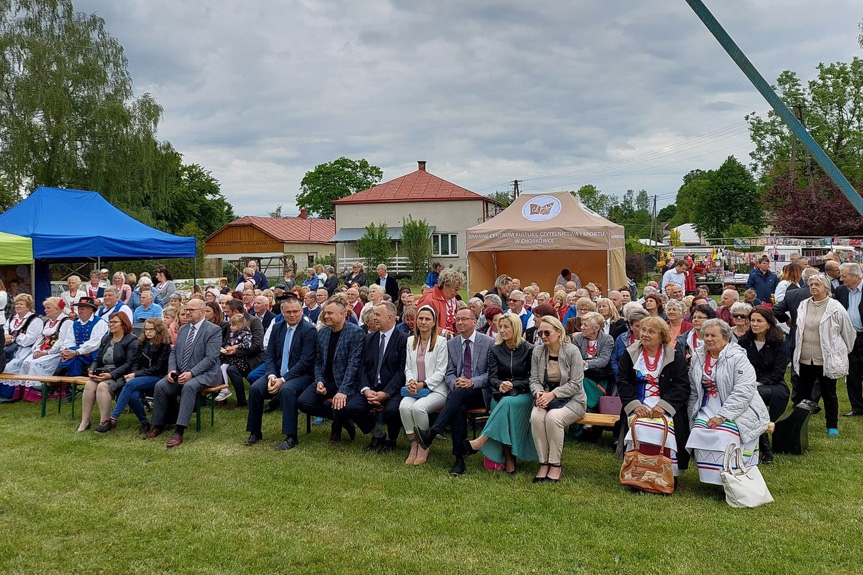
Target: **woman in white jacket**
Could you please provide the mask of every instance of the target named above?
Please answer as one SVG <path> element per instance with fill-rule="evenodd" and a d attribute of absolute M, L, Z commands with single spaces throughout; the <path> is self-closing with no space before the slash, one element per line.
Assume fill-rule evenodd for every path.
<path fill-rule="evenodd" d="M 808 284 L 812 297 L 801 302 L 798 308 L 796 338 L 793 359 L 793 368 L 799 377 L 797 387 L 799 398 L 811 399 L 814 382 L 819 381 L 823 399 L 827 432 L 829 436 L 838 436 L 838 399 L 836 389 L 836 380 L 847 375 L 849 370 L 848 353 L 853 349 L 856 334 L 846 310 L 837 300 L 829 297 L 830 291 L 829 279 L 823 273 L 809 277 Z"/>
<path fill-rule="evenodd" d="M 686 448 L 693 452 L 702 483 L 721 484 L 719 472 L 722 466 L 725 449 L 732 442 L 741 447 L 746 465 L 757 465 L 759 457 L 758 442 L 760 435 L 765 432 L 770 421 L 768 412 L 763 401 L 757 392 L 757 380 L 755 371 L 748 359 L 747 352 L 740 346 L 732 341 L 732 331 L 729 325 L 720 319 L 710 319 L 705 321 L 701 328 L 704 347 L 694 353 L 689 371 L 690 391 L 688 410 L 691 429 Z"/>
<path fill-rule="evenodd" d="M 411 446 L 410 454 L 404 463 L 411 465 L 421 465 L 426 462 L 429 451 L 420 446 L 414 433 L 415 426 L 421 430 L 429 429 L 429 414 L 437 411 L 443 408 L 449 391 L 445 378 L 448 360 L 447 340 L 438 334 L 437 319 L 434 309 L 430 306 L 424 305 L 417 312 L 414 335 L 408 337 L 405 373 L 407 385 L 402 390 L 402 397 L 399 407 L 400 416 Z"/>

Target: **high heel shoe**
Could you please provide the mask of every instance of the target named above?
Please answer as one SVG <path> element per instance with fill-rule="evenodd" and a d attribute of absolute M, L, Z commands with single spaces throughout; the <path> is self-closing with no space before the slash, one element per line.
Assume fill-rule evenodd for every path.
<path fill-rule="evenodd" d="M 557 478 L 546 477 L 545 480 L 546 482 L 559 483 L 560 479 L 559 477 Z M 562 465 L 560 464 L 552 464 L 550 463 L 548 464 L 550 468 L 557 468 L 561 469 L 561 474 L 562 472 Z"/>
<path fill-rule="evenodd" d="M 469 440 L 465 439 L 463 443 L 463 446 L 465 451 L 465 455 L 467 456 L 476 454 L 479 451 L 472 447 Z"/>
<path fill-rule="evenodd" d="M 546 471 L 546 475 L 540 477 L 539 475 L 535 476 L 532 481 L 533 483 L 537 483 L 544 482 L 547 476 L 548 471 Z M 550 465 L 547 463 L 542 463 L 541 461 L 540 466 L 540 471 L 537 472 L 540 473 L 542 469 L 542 467 L 546 467 Z"/>
<path fill-rule="evenodd" d="M 78 433 L 80 433 L 91 429 L 91 424 L 92 423 L 88 422 L 85 428 L 81 429 L 80 428 L 75 431 Z"/>

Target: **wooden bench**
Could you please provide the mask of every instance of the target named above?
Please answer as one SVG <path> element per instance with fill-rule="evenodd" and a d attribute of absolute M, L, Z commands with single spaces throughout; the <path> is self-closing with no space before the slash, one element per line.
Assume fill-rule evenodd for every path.
<path fill-rule="evenodd" d="M 215 386 L 206 388 L 202 388 L 196 400 L 195 410 L 196 418 L 196 431 L 201 432 L 201 408 L 202 400 L 209 405 L 211 414 L 211 427 L 214 426 L 214 419 L 216 402 L 215 399 L 216 395 L 222 390 L 229 386 L 226 384 L 222 384 Z"/>
<path fill-rule="evenodd" d="M 72 392 L 71 411 L 71 416 L 74 420 L 74 406 L 79 386 L 85 385 L 88 379 L 86 376 L 44 376 L 9 374 L 0 373 L 0 380 L 20 380 L 38 382 L 42 384 L 41 417 L 45 418 L 48 397 L 49 393 L 49 388 L 52 388 L 63 385 L 70 385 Z M 62 412 L 61 411 L 63 400 L 62 394 L 58 402 L 58 413 Z"/>

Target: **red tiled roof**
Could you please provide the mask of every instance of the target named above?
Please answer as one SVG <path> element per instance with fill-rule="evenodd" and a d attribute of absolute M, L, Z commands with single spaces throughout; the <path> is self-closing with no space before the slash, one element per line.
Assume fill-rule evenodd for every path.
<path fill-rule="evenodd" d="M 327 219 L 292 217 L 278 218 L 247 216 L 229 223 L 224 227 L 250 225 L 271 236 L 279 241 L 289 243 L 330 243 L 330 239 L 336 234 L 335 221 Z"/>
<path fill-rule="evenodd" d="M 432 201 L 450 201 L 483 200 L 495 202 L 489 198 L 480 195 L 431 174 L 424 169 L 419 169 L 404 176 L 394 179 L 371 188 L 332 202 L 337 205 L 348 204 L 382 203 Z"/>

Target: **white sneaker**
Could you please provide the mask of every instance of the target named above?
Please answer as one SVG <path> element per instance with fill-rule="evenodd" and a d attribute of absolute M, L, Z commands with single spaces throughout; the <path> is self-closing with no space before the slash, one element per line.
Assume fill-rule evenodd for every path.
<path fill-rule="evenodd" d="M 216 401 L 219 402 L 227 400 L 228 398 L 232 396 L 232 393 L 229 388 L 225 388 L 220 391 L 216 397 Z"/>

